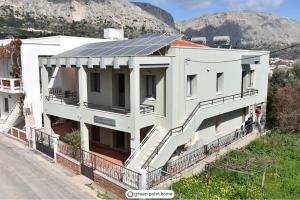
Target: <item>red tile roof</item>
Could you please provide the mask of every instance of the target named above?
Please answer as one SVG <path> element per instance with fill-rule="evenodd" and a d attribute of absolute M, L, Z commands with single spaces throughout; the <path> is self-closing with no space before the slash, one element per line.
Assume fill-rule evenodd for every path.
<path fill-rule="evenodd" d="M 206 48 L 207 46 L 195 43 L 190 41 L 182 40 L 176 40 L 172 42 L 171 41 L 170 46 L 178 46 L 189 47 L 202 48 Z"/>

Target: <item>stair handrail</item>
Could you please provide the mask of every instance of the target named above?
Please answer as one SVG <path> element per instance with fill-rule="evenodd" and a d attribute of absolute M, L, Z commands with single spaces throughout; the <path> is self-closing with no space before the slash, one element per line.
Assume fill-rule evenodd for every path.
<path fill-rule="evenodd" d="M 19 101 L 18 101 L 14 104 L 13 108 L 6 117 L 4 121 L 5 123 L 11 115 L 15 110 L 18 105 L 19 107 Z"/>
<path fill-rule="evenodd" d="M 134 157 L 138 152 L 144 145 L 149 139 L 157 129 L 157 126 L 156 125 L 152 127 L 152 128 L 145 137 L 139 145 L 128 158 L 125 162 L 124 161 L 125 166 L 129 166 L 127 165 L 131 162 Z"/>
<path fill-rule="evenodd" d="M 182 125 L 171 129 L 168 132 L 158 145 L 144 163 L 141 168 L 144 169 L 146 169 L 160 150 L 165 143 L 173 134 L 174 133 L 180 132 L 182 133 L 184 129 L 192 119 L 194 116 L 202 106 L 210 105 L 214 105 L 216 103 L 220 103 L 218 102 L 225 103 L 226 100 L 233 100 L 240 97 L 241 98 L 258 94 L 258 90 L 256 89 L 248 89 L 247 91 L 236 94 L 218 98 L 208 100 L 199 102 Z"/>

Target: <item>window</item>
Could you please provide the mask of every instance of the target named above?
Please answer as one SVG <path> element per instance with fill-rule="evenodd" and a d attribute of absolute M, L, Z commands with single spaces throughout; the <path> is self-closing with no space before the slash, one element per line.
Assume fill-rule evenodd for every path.
<path fill-rule="evenodd" d="M 189 97 L 196 95 L 194 94 L 196 90 L 196 75 L 187 75 L 187 81 L 186 92 L 186 96 Z"/>
<path fill-rule="evenodd" d="M 91 85 L 91 91 L 94 92 L 100 92 L 100 73 L 94 73 L 94 72 L 90 74 L 91 76 L 90 75 Z"/>
<path fill-rule="evenodd" d="M 215 128 L 216 132 L 219 133 L 220 133 L 221 118 L 221 115 L 219 115 L 216 117 Z"/>
<path fill-rule="evenodd" d="M 216 88 L 216 92 L 218 93 L 222 93 L 223 87 L 223 78 L 224 80 L 223 76 L 224 78 L 224 73 L 217 73 L 217 77 Z"/>
<path fill-rule="evenodd" d="M 254 70 L 251 70 L 249 76 L 249 84 L 248 85 L 249 87 L 253 87 L 254 85 Z"/>
<path fill-rule="evenodd" d="M 8 98 L 4 98 L 4 110 L 5 112 L 9 112 L 9 107 Z"/>
<path fill-rule="evenodd" d="M 149 98 L 156 98 L 156 89 L 155 76 L 153 75 L 146 75 L 146 97 Z"/>
<path fill-rule="evenodd" d="M 100 128 L 97 126 L 92 126 L 92 131 L 91 129 L 92 133 L 92 140 L 95 141 L 100 142 Z"/>

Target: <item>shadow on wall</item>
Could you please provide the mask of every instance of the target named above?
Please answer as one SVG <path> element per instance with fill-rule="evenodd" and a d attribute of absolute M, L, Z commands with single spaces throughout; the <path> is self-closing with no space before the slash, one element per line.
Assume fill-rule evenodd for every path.
<path fill-rule="evenodd" d="M 209 25 L 199 30 L 191 29 L 193 28 L 188 28 L 184 33 L 190 37 L 206 37 L 207 39 L 207 45 L 211 46 L 213 43 L 212 41 L 214 36 L 230 36 L 231 40 L 232 47 L 235 48 L 241 48 L 241 45 L 242 31 L 239 25 L 236 23 L 229 21 L 225 21 L 221 26 L 215 27 L 211 25 Z"/>

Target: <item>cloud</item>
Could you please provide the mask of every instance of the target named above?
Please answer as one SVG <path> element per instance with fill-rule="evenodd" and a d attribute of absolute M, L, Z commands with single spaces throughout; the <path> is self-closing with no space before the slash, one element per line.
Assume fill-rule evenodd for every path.
<path fill-rule="evenodd" d="M 270 8 L 274 8 L 278 7 L 283 4 L 285 0 L 223 0 L 223 4 L 224 2 L 229 8 L 238 9 L 249 9 L 260 10 L 264 10 Z"/>

